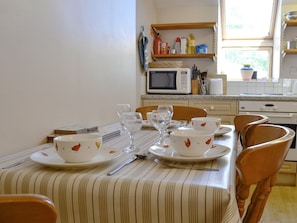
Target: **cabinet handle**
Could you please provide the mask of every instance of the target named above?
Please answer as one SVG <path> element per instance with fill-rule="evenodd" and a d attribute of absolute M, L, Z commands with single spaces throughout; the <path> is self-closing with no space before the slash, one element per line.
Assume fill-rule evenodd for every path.
<path fill-rule="evenodd" d="M 210 106 L 210 110 L 215 110 L 215 107 L 214 106 Z"/>

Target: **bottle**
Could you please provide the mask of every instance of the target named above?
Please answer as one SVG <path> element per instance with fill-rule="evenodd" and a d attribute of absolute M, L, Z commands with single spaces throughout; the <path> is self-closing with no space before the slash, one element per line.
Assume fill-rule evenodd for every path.
<path fill-rule="evenodd" d="M 177 54 L 181 54 L 181 39 L 178 37 L 177 36 L 175 43 L 175 53 Z"/>
<path fill-rule="evenodd" d="M 194 34 L 190 34 L 187 41 L 187 54 L 194 54 L 196 53 L 195 44 L 195 39 L 193 35 Z"/>
<path fill-rule="evenodd" d="M 181 37 L 181 54 L 186 54 L 187 52 L 187 38 L 185 37 Z"/>
<path fill-rule="evenodd" d="M 162 40 L 158 32 L 157 35 L 154 40 L 154 54 L 160 54 L 161 52 L 161 46 Z"/>

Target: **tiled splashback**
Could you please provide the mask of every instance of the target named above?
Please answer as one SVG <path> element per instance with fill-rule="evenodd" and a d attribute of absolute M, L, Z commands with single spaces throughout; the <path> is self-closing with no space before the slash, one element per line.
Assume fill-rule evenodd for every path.
<path fill-rule="evenodd" d="M 297 79 L 281 79 L 277 82 L 268 82 L 248 81 L 232 81 L 227 82 L 227 94 L 230 95 L 237 95 L 245 93 L 254 94 L 285 94 L 289 92 L 292 92 L 292 86 L 293 84 Z"/>

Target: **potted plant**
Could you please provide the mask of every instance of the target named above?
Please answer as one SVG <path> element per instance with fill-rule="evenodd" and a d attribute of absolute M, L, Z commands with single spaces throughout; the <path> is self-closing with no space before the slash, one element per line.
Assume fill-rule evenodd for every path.
<path fill-rule="evenodd" d="M 244 64 L 243 68 L 241 68 L 241 75 L 243 80 L 250 80 L 252 76 L 253 72 L 253 69 L 250 64 Z"/>

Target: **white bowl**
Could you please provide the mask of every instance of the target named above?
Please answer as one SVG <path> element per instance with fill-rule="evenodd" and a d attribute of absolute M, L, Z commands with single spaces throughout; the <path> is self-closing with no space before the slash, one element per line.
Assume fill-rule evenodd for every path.
<path fill-rule="evenodd" d="M 197 130 L 205 131 L 209 132 L 214 133 L 218 130 L 221 124 L 221 118 L 215 117 L 196 117 L 191 119 L 192 127 Z"/>
<path fill-rule="evenodd" d="M 178 129 L 174 131 L 170 134 L 170 144 L 174 149 L 178 153 L 183 156 L 190 156 L 194 157 L 197 156 L 201 156 L 212 147 L 214 139 L 214 133 L 208 133 L 204 131 L 189 128 L 187 129 Z"/>
<path fill-rule="evenodd" d="M 91 160 L 99 152 L 102 145 L 102 135 L 95 133 L 91 133 L 93 134 L 79 134 L 67 135 L 59 136 L 54 138 L 54 145 L 58 154 L 67 162 L 87 162 Z"/>

